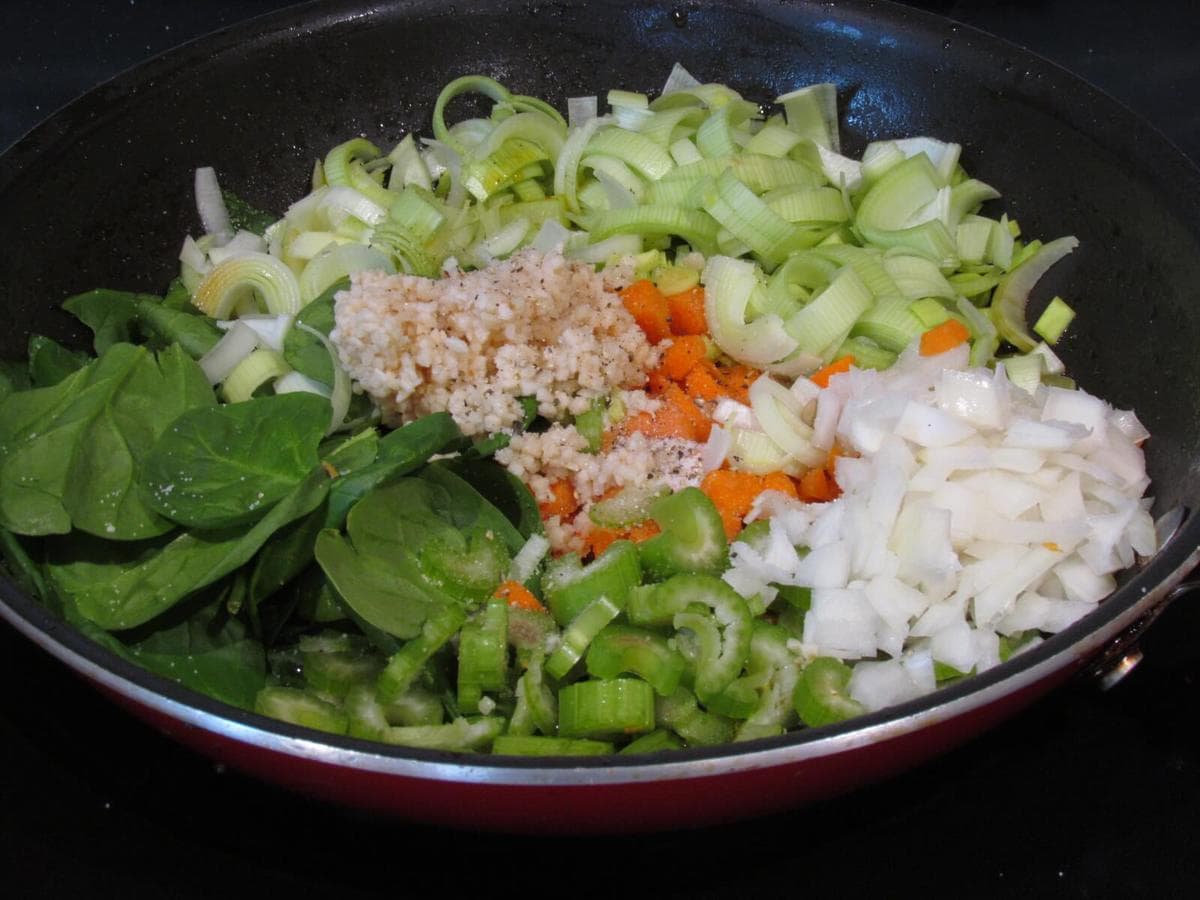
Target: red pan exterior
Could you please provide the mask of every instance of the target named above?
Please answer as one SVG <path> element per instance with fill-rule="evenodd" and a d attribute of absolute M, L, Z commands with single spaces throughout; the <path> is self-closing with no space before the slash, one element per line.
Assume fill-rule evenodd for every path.
<path fill-rule="evenodd" d="M 1118 259 L 1159 297 L 1158 315 L 1140 332 L 1152 346 L 1200 345 L 1200 315 L 1192 294 L 1200 278 L 1200 174 L 1162 138 L 1094 89 L 1015 47 L 938 19 L 883 4 L 690 3 L 686 30 L 670 23 L 670 5 L 599 0 L 557 18 L 529 17 L 510 0 L 483 0 L 449 25 L 443 3 L 419 0 L 378 8 L 343 0 L 275 15 L 169 54 L 66 109 L 0 158 L 0 247 L 0 283 L 19 286 L 10 311 L 15 321 L 66 340 L 75 339 L 52 308 L 59 298 L 103 284 L 156 291 L 169 279 L 179 237 L 192 223 L 186 188 L 195 165 L 216 164 L 234 189 L 263 205 L 282 208 L 294 191 L 278 174 L 299 171 L 349 132 L 424 127 L 435 89 L 451 75 L 445 62 L 520 79 L 521 90 L 555 99 L 609 85 L 618 70 L 633 89 L 654 90 L 674 58 L 765 97 L 807 81 L 835 79 L 847 104 L 847 133 L 853 143 L 896 134 L 1001 135 L 1005 141 L 965 147 L 964 159 L 1001 188 L 1031 234 L 1079 233 L 1082 245 L 1071 283 L 1094 302 L 1079 320 L 1079 341 L 1063 353 L 1088 388 L 1140 411 L 1155 437 L 1148 457 L 1161 510 L 1200 503 L 1195 467 L 1200 455 L 1200 359 L 1188 352 L 1149 356 L 1140 342 L 1111 340 L 1128 328 L 1127 286 L 1086 259 Z M 1095 613 L 1007 664 L 922 699 L 838 726 L 722 748 L 684 751 L 650 760 L 508 762 L 391 748 L 318 734 L 224 706 L 136 668 L 92 643 L 0 578 L 0 616 L 128 709 L 182 743 L 257 777 L 341 803 L 422 822 L 508 831 L 629 833 L 716 823 L 792 808 L 890 776 L 972 739 L 1072 676 L 1125 631 L 1152 614 L 1198 560 L 1200 520 L 1189 520 L 1169 544 Z M 44 196 L 70 196 L 78 215 L 67 223 Z M 349 100 L 302 94 L 312 84 L 336 84 Z M 21 353 L 26 334 L 0 334 L 2 355 Z M 360 59 L 393 60 L 397 76 L 389 81 Z M 312 127 L 299 133 L 291 120 L 298 105 L 311 113 Z M 1178 390 L 1147 392 L 1144 386 L 1163 376 Z M 108 243 L 79 237 L 98 234 L 128 252 L 130 260 L 113 253 Z M 134 257 L 162 267 L 130 274 Z M 58 248 L 54 266 L 38 255 L 46 245 Z M 1082 349 L 1105 345 L 1103 360 Z M 1138 234 L 1154 234 L 1155 246 L 1145 247 Z"/>

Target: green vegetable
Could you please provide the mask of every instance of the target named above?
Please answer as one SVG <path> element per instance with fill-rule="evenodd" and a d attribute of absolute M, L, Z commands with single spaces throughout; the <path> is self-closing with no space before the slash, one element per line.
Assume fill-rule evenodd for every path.
<path fill-rule="evenodd" d="M 59 542 L 52 548 L 48 573 L 56 589 L 68 595 L 83 617 L 108 630 L 128 629 L 148 622 L 194 592 L 211 584 L 248 562 L 276 530 L 316 509 L 327 496 L 330 482 L 323 471 L 317 468 L 248 530 L 240 527 L 204 532 L 183 531 L 167 540 L 120 543 L 80 538 Z"/>
<path fill-rule="evenodd" d="M 295 393 L 261 397 L 247 402 L 192 410 L 177 418 L 156 443 L 144 462 L 140 483 L 143 500 L 156 513 L 188 527 L 213 529 L 256 521 L 319 464 L 317 449 L 328 421 L 328 401 L 313 394 Z"/>
<path fill-rule="evenodd" d="M 818 657 L 805 666 L 794 690 L 793 701 L 797 714 L 802 722 L 811 727 L 817 727 L 842 721 L 864 713 L 862 705 L 848 696 L 847 688 L 851 674 L 851 668 L 839 660 L 827 657 Z"/>
<path fill-rule="evenodd" d="M 139 540 L 167 533 L 173 525 L 144 500 L 138 488 L 144 464 L 155 442 L 178 415 L 213 404 L 212 392 L 198 366 L 175 345 L 156 356 L 144 348 L 116 343 L 100 358 L 49 387 L 13 393 L 0 401 L 0 525 L 22 535 L 64 534 L 72 528 L 116 540 Z"/>

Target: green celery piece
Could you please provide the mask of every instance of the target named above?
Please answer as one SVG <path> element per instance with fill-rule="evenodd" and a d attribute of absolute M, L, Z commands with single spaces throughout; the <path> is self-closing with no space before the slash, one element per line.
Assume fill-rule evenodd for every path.
<path fill-rule="evenodd" d="M 612 743 L 603 741 L 542 736 L 505 734 L 495 738 L 492 747 L 492 754 L 524 756 L 578 756 L 611 754 L 614 748 Z"/>
<path fill-rule="evenodd" d="M 115 344 L 98 359 L 50 387 L 12 393 L 0 401 L 0 525 L 22 535 L 64 534 L 73 526 L 88 533 L 116 540 L 137 540 L 163 535 L 174 526 L 141 499 L 138 487 L 141 469 L 153 445 L 178 415 L 216 402 L 201 369 L 177 345 L 157 355 L 129 344 Z"/>
<path fill-rule="evenodd" d="M 471 751 L 487 752 L 492 743 L 503 731 L 505 720 L 499 717 L 483 717 L 470 719 L 459 717 L 445 724 L 422 726 L 394 726 L 386 729 L 380 739 L 389 744 L 425 749 L 462 752 Z"/>
<path fill-rule="evenodd" d="M 1068 326 L 1075 317 L 1076 313 L 1061 297 L 1054 296 L 1034 325 L 1034 332 L 1049 344 L 1056 344 Z"/>
<path fill-rule="evenodd" d="M 686 660 L 679 652 L 670 646 L 665 638 L 647 629 L 616 623 L 612 623 L 604 628 L 593 640 L 587 651 L 586 666 L 589 674 L 599 679 L 612 679 L 622 674 L 634 674 L 651 684 L 658 695 L 670 696 L 678 686 L 687 666 Z"/>
<path fill-rule="evenodd" d="M 376 695 L 381 703 L 392 703 L 407 690 L 432 656 L 445 645 L 459 630 L 466 621 L 466 613 L 456 605 L 445 604 L 433 608 L 423 622 L 417 635 L 408 641 L 389 660 L 377 683 Z"/>
<path fill-rule="evenodd" d="M 695 695 L 685 687 L 680 686 L 670 697 L 660 698 L 656 701 L 656 723 L 678 735 L 690 746 L 705 746 L 730 742 L 734 736 L 735 730 L 734 723 L 726 718 L 700 709 Z"/>
<path fill-rule="evenodd" d="M 563 633 L 561 641 L 546 663 L 546 671 L 557 679 L 562 679 L 585 654 L 592 641 L 620 612 L 620 607 L 605 595 L 601 594 L 589 602 L 571 621 Z"/>
<path fill-rule="evenodd" d="M 561 625 L 572 623 L 588 604 L 603 595 L 619 607 L 624 606 L 626 595 L 640 582 L 642 573 L 637 546 L 628 541 L 615 541 L 596 559 L 586 566 L 580 566 L 578 556 L 565 555 L 550 565 L 543 579 L 544 598 L 556 621 Z"/>
<path fill-rule="evenodd" d="M 268 686 L 259 691 L 255 701 L 255 711 L 263 715 L 306 727 L 336 734 L 346 734 L 349 727 L 349 719 L 342 709 L 307 692 L 295 688 Z"/>
<path fill-rule="evenodd" d="M 558 698 L 559 718 L 558 727 L 560 736 L 571 738 L 604 739 L 652 731 L 655 725 L 655 694 L 653 688 L 646 682 L 636 678 L 620 678 L 612 680 L 584 680 L 560 688 Z"/>
<path fill-rule="evenodd" d="M 344 697 L 351 688 L 358 684 L 373 683 L 383 669 L 384 661 L 372 651 L 367 642 L 359 636 L 339 635 L 344 646 L 328 646 L 329 642 L 302 637 L 299 644 L 305 681 L 314 690 L 336 698 Z"/>
<path fill-rule="evenodd" d="M 247 563 L 274 532 L 319 507 L 329 491 L 329 479 L 319 467 L 248 530 L 242 527 L 208 532 L 183 532 L 166 541 L 129 543 L 89 542 L 85 553 L 79 540 L 73 538 L 68 561 L 50 563 L 48 572 L 57 589 L 70 597 L 82 616 L 105 629 L 127 629 L 143 624 L 175 605 L 179 601 Z"/>
<path fill-rule="evenodd" d="M 460 630 L 458 652 L 458 702 L 461 712 L 477 713 L 483 691 L 501 691 L 508 686 L 508 654 L 507 641 L 508 607 L 504 599 L 494 598 L 485 605 L 481 614 L 466 623 Z"/>
<path fill-rule="evenodd" d="M 597 400 L 585 411 L 574 418 L 574 426 L 587 442 L 587 452 L 594 454 L 600 451 L 605 421 L 605 406 L 602 400 Z"/>
<path fill-rule="evenodd" d="M 642 566 L 652 580 L 662 580 L 679 573 L 718 572 L 724 568 L 728 554 L 728 543 L 720 516 L 711 500 L 699 488 L 689 487 L 657 500 L 651 505 L 650 514 L 661 527 L 663 532 L 637 545 Z"/>
<path fill-rule="evenodd" d="M 687 628 L 695 633 L 699 641 L 695 678 L 696 695 L 705 703 L 725 690 L 737 677 L 749 658 L 752 633 L 752 617 L 745 600 L 720 578 L 712 575 L 686 574 L 676 576 L 658 587 L 668 604 L 676 609 L 673 621 L 676 629 Z M 694 606 L 709 610 L 703 613 L 696 612 Z"/>
<path fill-rule="evenodd" d="M 852 669 L 840 660 L 828 657 L 818 657 L 805 666 L 796 685 L 793 697 L 795 709 L 802 722 L 809 727 L 817 727 L 842 721 L 864 713 L 865 708 L 846 693 Z"/>
<path fill-rule="evenodd" d="M 683 742 L 672 732 L 662 728 L 656 729 L 640 736 L 621 749 L 618 753 L 625 754 L 655 753 L 667 750 L 682 749 Z"/>
<path fill-rule="evenodd" d="M 211 529 L 244 524 L 258 519 L 293 488 L 319 463 L 317 450 L 329 420 L 328 400 L 314 394 L 293 393 L 265 396 L 239 403 L 194 409 L 184 413 L 160 437 L 142 465 L 141 490 L 145 503 L 158 514 L 188 527 Z"/>
<path fill-rule="evenodd" d="M 383 707 L 384 715 L 390 725 L 413 726 L 442 724 L 445 718 L 445 709 L 441 700 L 436 694 L 420 685 L 412 685 L 405 692 Z"/>

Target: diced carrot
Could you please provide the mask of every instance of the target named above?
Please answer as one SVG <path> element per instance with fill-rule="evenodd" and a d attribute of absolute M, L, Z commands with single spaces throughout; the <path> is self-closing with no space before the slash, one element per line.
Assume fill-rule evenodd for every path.
<path fill-rule="evenodd" d="M 551 484 L 551 490 L 554 496 L 552 500 L 539 503 L 539 510 L 543 520 L 556 516 L 565 518 L 575 512 L 578 507 L 578 502 L 570 481 L 564 479 Z"/>
<path fill-rule="evenodd" d="M 614 542 L 620 538 L 620 532 L 616 530 L 594 526 L 587 534 L 587 544 L 593 556 L 599 556 Z"/>
<path fill-rule="evenodd" d="M 654 413 L 642 412 L 628 418 L 622 424 L 621 433 L 626 434 L 638 431 L 651 438 L 677 438 L 702 442 L 708 439 L 712 423 L 679 386 L 670 381 L 658 396 L 661 405 Z"/>
<path fill-rule="evenodd" d="M 587 545 L 593 556 L 599 556 L 615 541 L 624 539 L 637 543 L 645 540 L 659 533 L 661 528 L 652 520 L 647 520 L 624 529 L 618 530 L 599 527 L 593 527 L 587 537 Z"/>
<path fill-rule="evenodd" d="M 799 499 L 808 502 L 826 502 L 835 499 L 840 493 L 835 481 L 831 478 L 829 472 L 823 468 L 813 468 L 804 473 L 799 480 Z"/>
<path fill-rule="evenodd" d="M 661 368 L 667 377 L 677 382 L 683 381 L 692 368 L 707 356 L 707 342 L 704 337 L 697 335 L 688 335 L 674 338 L 672 343 L 663 356 Z"/>
<path fill-rule="evenodd" d="M 652 518 L 645 521 L 634 525 L 627 529 L 624 534 L 625 538 L 635 543 L 643 541 L 660 533 L 661 530 L 658 524 Z"/>
<path fill-rule="evenodd" d="M 848 372 L 851 367 L 854 363 L 854 357 L 849 354 L 832 362 L 828 365 L 809 376 L 811 380 L 821 388 L 827 388 L 831 377 L 837 374 Z"/>
<path fill-rule="evenodd" d="M 967 341 L 970 337 L 970 333 L 966 326 L 956 319 L 952 318 L 922 333 L 920 343 L 920 354 L 924 356 L 937 355 L 948 351 Z"/>
<path fill-rule="evenodd" d="M 709 473 L 701 482 L 700 488 L 713 502 L 721 516 L 727 537 L 732 540 L 742 530 L 744 517 L 750 510 L 755 499 L 762 490 L 764 480 L 759 476 L 749 473 L 725 469 L 720 469 Z"/>
<path fill-rule="evenodd" d="M 771 490 L 778 491 L 798 500 L 798 493 L 796 485 L 792 478 L 782 472 L 773 472 L 763 476 L 762 490 Z"/>
<path fill-rule="evenodd" d="M 757 370 L 740 363 L 727 367 L 717 369 L 723 389 L 723 394 L 743 404 L 749 404 L 749 387 L 762 374 Z"/>
<path fill-rule="evenodd" d="M 721 397 L 724 392 L 724 388 L 716 377 L 717 367 L 710 362 L 706 360 L 693 367 L 687 374 L 685 381 L 686 392 L 694 399 L 708 401 L 715 401 Z"/>
<path fill-rule="evenodd" d="M 623 303 L 652 344 L 656 343 L 671 336 L 670 317 L 667 300 L 658 288 L 649 280 L 641 279 L 626 287 L 620 294 Z"/>
<path fill-rule="evenodd" d="M 693 441 L 703 442 L 708 440 L 712 425 L 711 421 L 685 392 L 675 384 L 671 384 L 664 391 L 663 398 L 678 409 L 679 413 L 687 422 L 687 431 Z"/>
<path fill-rule="evenodd" d="M 671 381 L 664 368 L 660 365 L 659 367 L 650 371 L 647 375 L 646 389 L 649 394 L 655 395 L 661 393 Z"/>
<path fill-rule="evenodd" d="M 524 609 L 536 612 L 546 612 L 545 608 L 535 595 L 519 582 L 508 580 L 501 583 L 494 593 L 494 597 L 506 600 L 509 607 Z"/>
<path fill-rule="evenodd" d="M 705 300 L 704 287 L 695 286 L 690 289 L 667 297 L 671 328 L 675 335 L 706 335 L 708 331 L 705 308 Z"/>

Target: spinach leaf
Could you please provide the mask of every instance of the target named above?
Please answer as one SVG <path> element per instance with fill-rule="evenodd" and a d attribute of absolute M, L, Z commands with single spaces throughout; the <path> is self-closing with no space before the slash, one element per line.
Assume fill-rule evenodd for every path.
<path fill-rule="evenodd" d="M 175 626 L 153 632 L 146 638 L 128 646 L 132 658 L 150 671 L 176 681 L 203 694 L 245 709 L 253 709 L 255 696 L 266 683 L 266 658 L 262 645 L 251 636 L 243 623 L 227 614 L 223 604 L 215 603 Z"/>
<path fill-rule="evenodd" d="M 91 361 L 90 354 L 77 351 L 71 351 L 51 338 L 41 335 L 35 334 L 30 336 L 28 343 L 29 368 L 31 385 L 35 387 L 48 387 L 56 384 Z"/>
<path fill-rule="evenodd" d="M 327 385 L 332 385 L 334 378 L 333 365 L 325 345 L 314 335 L 300 328 L 294 327 L 288 331 L 284 341 L 284 359 L 296 370 L 308 377 Z M 335 323 L 334 308 L 334 297 L 337 292 L 346 289 L 350 284 L 348 276 L 336 282 L 310 303 L 306 304 L 296 318 L 296 324 L 304 324 L 327 336 L 333 329 Z"/>
<path fill-rule="evenodd" d="M 138 299 L 156 299 L 146 295 L 107 289 L 96 289 L 67 299 L 62 305 L 64 309 L 79 319 L 94 332 L 93 346 L 97 354 L 103 354 L 114 344 L 132 342 L 135 336 L 136 304 Z"/>
<path fill-rule="evenodd" d="M 198 358 L 208 351 L 221 337 L 221 331 L 212 321 L 190 305 L 190 298 L 185 305 L 178 305 L 179 293 L 174 294 L 171 304 L 152 295 L 104 289 L 98 289 L 71 297 L 63 303 L 64 309 L 76 316 L 94 332 L 93 346 L 98 354 L 102 354 L 115 343 L 129 342 L 139 337 L 159 349 L 177 341 L 192 358 Z"/>
<path fill-rule="evenodd" d="M 56 548 L 62 560 L 53 558 L 47 570 L 56 588 L 71 599 L 80 614 L 104 629 L 128 629 L 146 623 L 196 591 L 211 584 L 248 562 L 274 532 L 318 508 L 329 493 L 329 480 L 324 471 L 318 467 L 250 529 L 237 528 L 206 532 L 186 531 L 169 540 L 124 544 L 73 537 Z"/>
<path fill-rule="evenodd" d="M 175 309 L 160 302 L 155 298 L 136 300 L 135 306 L 138 329 L 146 342 L 155 348 L 164 347 L 176 342 L 193 358 L 198 359 L 208 352 L 220 340 L 222 333 L 212 320 L 195 309 Z"/>
<path fill-rule="evenodd" d="M 13 582 L 24 592 L 46 603 L 50 598 L 41 568 L 32 558 L 18 536 L 6 529 L 0 527 L 0 555 Z"/>
<path fill-rule="evenodd" d="M 426 466 L 419 477 L 442 488 L 446 493 L 446 505 L 438 507 L 438 512 L 462 531 L 467 532 L 481 528 L 494 532 L 503 542 L 511 554 L 517 553 L 525 543 L 526 538 L 500 510 L 486 499 L 479 491 L 442 461 Z"/>
<path fill-rule="evenodd" d="M 379 439 L 376 461 L 336 480 L 331 491 L 328 526 L 340 527 L 351 507 L 374 488 L 413 471 L 427 462 L 431 455 L 444 451 L 463 436 L 448 413 L 435 413 L 418 419 L 391 432 Z"/>
<path fill-rule="evenodd" d="M 119 540 L 139 540 L 165 533 L 174 526 L 142 502 L 136 487 L 146 455 L 169 424 L 185 411 L 214 404 L 213 393 L 199 367 L 176 346 L 156 356 L 144 348 L 121 343 L 112 345 L 100 358 L 52 386 L 12 394 L 0 401 L 0 525 L 23 535 L 65 534 L 73 525 L 86 532 Z"/>
<path fill-rule="evenodd" d="M 318 463 L 317 448 L 329 422 L 329 401 L 316 395 L 298 392 L 257 398 L 241 403 L 195 409 L 181 415 L 154 445 L 143 466 L 141 483 L 143 500 L 158 514 L 192 528 L 222 528 L 256 520 L 285 495 Z"/>
<path fill-rule="evenodd" d="M 460 459 L 441 460 L 438 465 L 447 469 L 469 484 L 486 500 L 500 511 L 525 539 L 535 533 L 542 533 L 543 525 L 537 501 L 522 481 L 500 465 L 490 460 Z"/>
<path fill-rule="evenodd" d="M 15 392 L 29 389 L 32 385 L 30 377 L 28 364 L 5 360 L 0 360 L 0 400 Z"/>
<path fill-rule="evenodd" d="M 285 526 L 271 536 L 254 559 L 254 565 L 249 580 L 246 604 L 251 621 L 258 628 L 258 609 L 264 601 L 305 571 L 313 563 L 315 541 L 325 524 L 329 504 L 323 502 L 315 510 Z"/>
<path fill-rule="evenodd" d="M 415 561 L 407 553 L 388 559 L 366 552 L 359 552 L 351 541 L 337 531 L 329 529 L 320 532 L 315 545 L 316 557 L 329 580 L 351 610 L 371 625 L 391 635 L 406 640 L 418 635 L 432 605 L 438 602 L 449 602 L 448 598 L 431 596 L 432 590 L 422 584 L 423 578 Z"/>
<path fill-rule="evenodd" d="M 349 437 L 339 435 L 324 441 L 318 449 L 322 461 L 329 464 L 339 476 L 364 468 L 374 462 L 378 454 L 379 444 L 379 436 L 374 428 L 369 427 Z"/>
<path fill-rule="evenodd" d="M 236 231 L 245 230 L 261 235 L 279 218 L 254 206 L 233 192 L 226 190 L 221 191 L 229 218 L 231 227 Z"/>
<path fill-rule="evenodd" d="M 171 282 L 161 302 L 165 308 L 180 310 L 193 310 L 197 308 L 192 305 L 191 293 L 180 277 L 176 277 Z"/>

